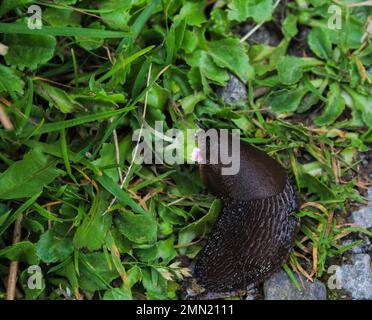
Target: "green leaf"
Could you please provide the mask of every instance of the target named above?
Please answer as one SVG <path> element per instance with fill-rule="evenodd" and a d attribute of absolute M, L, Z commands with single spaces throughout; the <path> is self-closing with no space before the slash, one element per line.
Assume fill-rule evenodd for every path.
<path fill-rule="evenodd" d="M 316 7 L 321 6 L 329 2 L 328 0 L 309 0 L 309 1 L 312 5 Z"/>
<path fill-rule="evenodd" d="M 130 10 L 132 6 L 132 2 L 130 1 L 104 0 L 106 1 L 100 1 L 99 7 L 101 11 L 100 15 L 105 23 L 110 27 L 114 29 L 122 30 L 126 30 L 128 27 L 128 23 L 131 17 Z"/>
<path fill-rule="evenodd" d="M 72 254 L 74 247 L 73 248 L 72 238 L 64 236 L 57 234 L 54 230 L 49 230 L 41 235 L 40 239 L 36 244 L 36 254 L 43 262 L 48 263 L 52 263 L 61 262 L 67 258 Z"/>
<path fill-rule="evenodd" d="M 23 159 L 16 162 L 9 167 L 5 172 L 0 175 L 0 199 L 16 199 L 26 197 L 30 197 L 40 192 L 47 185 L 60 175 L 63 174 L 61 170 L 55 168 L 56 163 L 50 160 L 50 158 L 42 153 L 39 149 L 34 149 L 33 151 L 26 155 Z"/>
<path fill-rule="evenodd" d="M 302 99 L 306 93 L 307 89 L 303 87 L 298 87 L 297 89 L 291 90 L 283 89 L 275 92 L 269 95 L 267 99 L 269 104 L 270 104 L 273 111 L 278 113 L 289 112 L 295 112 L 298 107 Z"/>
<path fill-rule="evenodd" d="M 209 55 L 213 58 L 214 62 L 220 67 L 227 68 L 236 75 L 244 82 L 248 80 L 252 80 L 254 76 L 254 72 L 253 68 L 249 65 L 249 58 L 245 51 L 243 46 L 238 39 L 233 38 L 221 39 L 223 40 L 210 41 L 208 44 L 208 51 Z"/>
<path fill-rule="evenodd" d="M 206 51 L 201 50 L 197 50 L 188 58 L 186 60 L 189 65 L 195 68 L 199 68 L 201 73 L 207 78 L 219 84 L 223 85 L 229 78 L 228 73 L 224 70 L 218 67 L 213 61 Z"/>
<path fill-rule="evenodd" d="M 0 250 L 0 257 L 4 257 L 12 261 L 15 261 L 24 262 L 30 265 L 35 265 L 39 263 L 39 259 L 36 254 L 35 246 L 32 242 L 28 241 L 22 241 Z"/>
<path fill-rule="evenodd" d="M 368 96 L 361 94 L 347 86 L 344 86 L 345 91 L 351 96 L 353 103 L 353 107 L 357 110 L 361 112 L 363 121 L 368 127 L 372 127 L 372 100 L 370 96 Z"/>
<path fill-rule="evenodd" d="M 171 27 L 169 31 L 166 36 L 166 49 L 167 53 L 166 64 L 169 64 L 173 62 L 178 50 L 179 50 L 183 42 L 183 39 L 185 35 L 186 25 L 185 21 L 182 21 L 176 28 L 173 24 Z"/>
<path fill-rule="evenodd" d="M 330 85 L 329 90 L 327 97 L 327 102 L 324 110 L 321 116 L 317 117 L 314 122 L 317 126 L 328 125 L 332 124 L 337 118 L 341 115 L 345 108 L 345 103 L 344 99 L 341 95 L 340 87 L 337 82 Z"/>
<path fill-rule="evenodd" d="M 189 30 L 185 30 L 183 41 L 181 47 L 187 54 L 190 54 L 194 52 L 198 44 L 198 38 L 195 33 Z"/>
<path fill-rule="evenodd" d="M 103 300 L 132 300 L 132 297 L 131 292 L 128 291 L 125 286 L 123 286 L 119 288 L 114 288 L 106 291 L 103 297 Z"/>
<path fill-rule="evenodd" d="M 157 243 L 158 255 L 162 260 L 162 262 L 167 263 L 169 262 L 177 256 L 177 252 L 174 247 L 174 243 L 175 239 L 174 236 L 172 236 L 168 238 L 169 239 L 158 241 Z"/>
<path fill-rule="evenodd" d="M 185 244 L 189 243 L 193 240 L 198 236 L 202 236 L 207 230 L 211 228 L 213 224 L 216 220 L 221 209 L 221 202 L 218 198 L 212 203 L 208 213 L 198 220 L 194 222 L 189 224 L 185 227 L 180 230 L 179 235 L 178 244 Z"/>
<path fill-rule="evenodd" d="M 330 59 L 332 56 L 332 44 L 328 34 L 326 30 L 324 30 L 321 28 L 313 28 L 308 35 L 308 43 L 311 50 L 319 57 L 325 59 Z"/>
<path fill-rule="evenodd" d="M 299 81 L 303 76 L 303 72 L 307 69 L 322 64 L 322 62 L 312 58 L 301 58 L 293 56 L 284 56 L 279 62 L 277 68 L 280 81 L 284 84 L 288 85 L 293 84 Z"/>
<path fill-rule="evenodd" d="M 166 281 L 155 269 L 151 268 L 152 269 L 146 268 L 148 269 L 142 269 L 143 277 L 143 285 L 146 290 L 146 293 L 147 299 L 151 300 L 158 299 L 167 299 L 166 285 Z"/>
<path fill-rule="evenodd" d="M 35 88 L 37 93 L 50 103 L 50 105 L 55 107 L 63 113 L 69 113 L 75 110 L 81 110 L 85 108 L 81 104 L 77 102 L 72 98 L 63 90 L 56 87 L 50 85 L 44 82 L 40 81 Z"/>
<path fill-rule="evenodd" d="M 3 65 L 0 65 L 0 93 L 3 92 L 16 92 L 22 94 L 24 93 L 24 81 L 17 75 L 16 71 L 10 68 Z"/>
<path fill-rule="evenodd" d="M 101 194 L 99 194 L 94 197 L 93 203 L 87 215 L 84 219 L 82 223 L 77 229 L 74 238 L 74 243 L 77 248 L 83 248 L 85 247 L 92 251 L 97 250 L 101 247 L 112 224 L 112 216 L 109 214 L 105 214 L 105 210 L 108 206 L 108 203 L 103 198 Z"/>
<path fill-rule="evenodd" d="M 34 0 L 3 0 L 0 5 L 0 17 L 4 15 L 11 10 L 18 8 L 22 8 L 26 6 L 28 4 L 30 4 L 34 2 Z"/>
<path fill-rule="evenodd" d="M 199 102 L 204 100 L 205 98 L 205 97 L 203 93 L 199 92 L 200 93 L 189 95 L 191 96 L 187 96 L 181 100 L 181 105 L 185 113 L 185 114 L 189 114 L 193 113 L 195 107 Z"/>
<path fill-rule="evenodd" d="M 54 37 L 50 35 L 33 35 L 11 34 L 13 35 L 6 34 L 4 38 L 4 43 L 9 47 L 9 51 L 5 57 L 7 64 L 13 65 L 17 67 L 22 70 L 26 67 L 32 70 L 36 69 L 40 65 L 44 64 L 50 60 L 53 56 L 56 45 L 56 41 Z"/>
<path fill-rule="evenodd" d="M 319 196 L 321 200 L 325 201 L 329 200 L 333 200 L 344 201 L 335 195 L 335 193 L 325 184 L 315 177 L 307 173 L 303 172 L 300 177 L 300 187 L 306 188 L 311 192 Z"/>
<path fill-rule="evenodd" d="M 286 39 L 290 39 L 294 37 L 298 32 L 297 23 L 297 18 L 295 15 L 291 14 L 290 14 L 284 19 L 282 30 L 283 28 L 283 33 Z"/>
<path fill-rule="evenodd" d="M 104 42 L 104 38 L 100 38 L 94 37 L 92 32 L 92 35 L 89 36 L 81 35 L 75 37 L 78 44 L 85 49 L 85 50 L 90 51 L 97 49 L 103 46 Z M 94 22 L 88 25 L 89 29 L 103 30 L 104 32 L 104 25 L 103 25 L 98 21 L 94 21 Z"/>
<path fill-rule="evenodd" d="M 115 279 L 119 277 L 119 275 L 115 268 L 109 266 L 108 262 L 103 252 L 95 252 L 82 255 L 84 254 L 79 254 L 81 261 L 80 273 L 79 282 L 81 288 L 90 292 L 94 292 L 98 290 L 109 289 L 109 283 Z"/>
<path fill-rule="evenodd" d="M 136 243 L 142 244 L 143 243 L 153 242 L 156 241 L 157 233 L 157 223 L 154 217 L 150 213 L 142 214 L 134 214 L 131 212 L 124 212 L 115 221 L 119 231 L 130 240 Z"/>
<path fill-rule="evenodd" d="M 115 154 L 115 149 L 113 144 L 105 143 L 104 143 L 100 151 L 100 157 L 96 160 L 91 163 L 100 169 L 102 167 L 115 165 L 116 167 Z M 117 181 L 118 181 L 119 177 L 117 168 L 112 168 L 108 169 L 103 170 L 112 180 Z"/>
<path fill-rule="evenodd" d="M 77 11 L 69 10 L 63 10 L 55 8 L 47 8 L 43 13 L 42 17 L 49 25 L 54 26 L 68 26 L 79 27 L 80 25 L 81 16 Z"/>
<path fill-rule="evenodd" d="M 179 14 L 174 18 L 175 24 L 177 25 L 183 20 L 185 21 L 187 25 L 200 27 L 202 23 L 204 23 L 206 20 L 204 12 L 206 6 L 206 2 L 205 0 L 201 0 L 196 2 L 186 1 L 182 7 Z"/>
<path fill-rule="evenodd" d="M 150 89 L 148 92 L 148 96 L 147 100 L 148 106 L 155 109 L 164 110 L 164 106 L 165 107 L 169 97 L 169 93 L 168 90 L 167 90 L 155 83 Z"/>
<path fill-rule="evenodd" d="M 272 0 L 231 0 L 228 6 L 230 10 L 228 12 L 228 18 L 231 20 L 235 20 L 241 22 L 246 20 L 251 17 L 258 23 L 262 23 L 271 19 L 273 7 Z"/>
<path fill-rule="evenodd" d="M 62 5 L 72 5 L 76 4 L 78 0 L 54 0 L 54 3 Z"/>
<path fill-rule="evenodd" d="M 131 199 L 127 193 L 122 189 L 121 189 L 119 185 L 106 175 L 104 173 L 104 175 L 97 177 L 98 182 L 109 192 L 115 196 L 118 200 L 132 208 L 133 211 L 139 213 L 146 213 L 142 207 L 138 205 L 135 201 Z"/>

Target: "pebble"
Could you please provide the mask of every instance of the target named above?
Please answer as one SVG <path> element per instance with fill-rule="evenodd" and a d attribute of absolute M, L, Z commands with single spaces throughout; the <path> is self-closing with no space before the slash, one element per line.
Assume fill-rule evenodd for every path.
<path fill-rule="evenodd" d="M 368 300 L 372 299 L 372 278 L 371 257 L 367 254 L 354 254 L 351 259 L 351 263 L 346 263 L 337 268 L 335 275 L 336 275 L 336 280 L 340 286 L 340 289 L 343 289 L 347 291 L 351 294 L 353 300 Z"/>
<path fill-rule="evenodd" d="M 352 215 L 352 223 L 353 223 L 365 228 L 369 228 L 372 227 L 372 204 L 370 204 L 362 207 L 358 210 L 353 212 Z M 371 186 L 368 190 L 368 199 L 371 203 L 372 199 L 372 188 Z"/>
<path fill-rule="evenodd" d="M 302 282 L 301 282 L 296 274 L 296 277 L 301 287 L 303 282 L 304 287 L 299 290 L 295 287 L 291 279 L 290 279 L 285 271 L 281 270 L 268 279 L 264 284 L 264 292 L 265 300 L 326 300 L 327 296 L 327 291 L 326 286 L 321 282 L 315 279 L 313 283 L 308 281 L 301 274 Z"/>
<path fill-rule="evenodd" d="M 218 94 L 222 97 L 227 104 L 232 105 L 236 105 L 245 104 L 247 100 L 247 89 L 245 84 L 238 78 L 234 75 L 230 74 L 230 78 L 226 86 L 221 88 L 217 90 Z"/>

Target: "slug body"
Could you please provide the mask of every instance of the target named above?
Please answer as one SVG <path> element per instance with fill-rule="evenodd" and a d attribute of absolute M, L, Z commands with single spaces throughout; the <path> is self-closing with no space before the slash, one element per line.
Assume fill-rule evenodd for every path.
<path fill-rule="evenodd" d="M 264 153 L 244 142 L 240 141 L 240 151 L 234 159 L 240 159 L 240 169 L 236 175 L 221 175 L 222 164 L 200 164 L 201 178 L 208 189 L 222 200 L 222 209 L 206 245 L 196 257 L 193 273 L 192 285 L 194 289 L 186 290 L 188 298 L 215 298 L 239 294 L 249 287 L 253 287 L 265 280 L 284 264 L 292 247 L 298 224 L 298 219 L 291 214 L 297 207 L 295 191 L 283 167 L 276 161 Z M 228 152 L 219 142 L 220 152 Z M 207 145 L 207 155 L 211 147 Z"/>

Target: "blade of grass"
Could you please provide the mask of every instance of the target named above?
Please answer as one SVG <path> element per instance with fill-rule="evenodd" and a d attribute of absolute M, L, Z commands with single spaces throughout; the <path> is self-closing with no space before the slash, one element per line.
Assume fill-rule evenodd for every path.
<path fill-rule="evenodd" d="M 60 134 L 60 144 L 62 156 L 66 169 L 67 172 L 70 177 L 75 184 L 79 184 L 78 183 L 72 172 L 68 155 L 68 151 L 66 139 L 65 129 L 61 129 Z"/>
<path fill-rule="evenodd" d="M 41 192 L 37 194 L 30 198 L 19 207 L 0 228 L 0 236 L 15 222 L 19 215 L 20 215 L 30 207 L 37 199 L 41 194 Z"/>
<path fill-rule="evenodd" d="M 129 196 L 124 190 L 120 188 L 120 186 L 109 177 L 104 174 L 101 176 L 96 177 L 96 180 L 109 192 L 113 195 L 120 201 L 132 208 L 134 212 L 139 213 L 146 214 L 146 213 L 143 208 L 139 205 L 132 199 Z"/>
<path fill-rule="evenodd" d="M 299 284 L 292 271 L 286 263 L 283 267 L 284 271 L 285 270 L 289 277 L 292 281 L 295 286 L 298 290 L 301 290 L 301 288 Z"/>
<path fill-rule="evenodd" d="M 105 74 L 98 79 L 96 83 L 100 83 L 110 78 L 116 73 L 123 70 L 126 66 L 140 57 L 150 51 L 156 46 L 152 45 L 147 47 L 124 59 L 123 58 L 119 58 L 118 62 Z"/>
<path fill-rule="evenodd" d="M 131 191 L 136 192 L 141 189 L 157 182 L 163 180 L 176 171 L 174 170 L 170 170 L 156 177 L 142 182 L 130 189 Z"/>
<path fill-rule="evenodd" d="M 34 210 L 40 214 L 40 215 L 49 220 L 51 220 L 57 222 L 63 222 L 63 220 L 57 217 L 53 214 L 37 203 L 35 202 L 32 206 Z"/>
<path fill-rule="evenodd" d="M 41 35 L 64 36 L 88 37 L 91 38 L 101 38 L 105 39 L 110 38 L 131 38 L 129 34 L 124 32 L 118 31 L 110 31 L 99 29 L 88 28 L 70 27 L 58 27 L 44 26 L 40 29 L 31 29 L 26 25 L 18 23 L 0 23 L 0 33 L 9 34 L 20 34 Z"/>
<path fill-rule="evenodd" d="M 126 107 L 121 109 L 111 111 L 107 111 L 98 113 L 92 115 L 88 115 L 73 119 L 54 122 L 43 125 L 38 129 L 33 128 L 33 132 L 29 133 L 29 136 L 33 136 L 51 132 L 59 131 L 59 130 L 76 126 L 83 125 L 81 124 L 92 122 L 109 118 L 115 116 L 120 115 L 136 108 L 135 106 Z"/>
<path fill-rule="evenodd" d="M 122 39 L 118 47 L 117 52 L 119 52 L 127 45 L 135 41 L 138 36 L 146 23 L 149 19 L 153 13 L 156 7 L 160 2 L 160 0 L 154 0 L 150 2 L 150 3 L 141 13 L 136 19 L 132 26 L 131 25 L 132 36 L 131 40 L 129 37 Z"/>

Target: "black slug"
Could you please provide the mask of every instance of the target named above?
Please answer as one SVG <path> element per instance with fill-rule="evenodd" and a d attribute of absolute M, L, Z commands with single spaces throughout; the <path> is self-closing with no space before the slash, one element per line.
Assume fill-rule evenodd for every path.
<path fill-rule="evenodd" d="M 187 280 L 184 285 L 186 299 L 197 299 L 216 298 L 240 294 L 248 288 L 252 288 L 266 279 L 284 264 L 292 248 L 298 224 L 298 219 L 292 213 L 297 207 L 295 191 L 285 170 L 278 162 L 263 152 L 240 140 L 240 153 L 233 155 L 233 160 L 240 159 L 240 169 L 236 175 L 221 175 L 221 169 L 225 166 L 220 163 L 212 164 L 208 161 L 200 166 L 200 175 L 208 190 L 220 198 L 222 202 L 222 209 L 205 246 L 197 256 L 195 262 L 192 279 Z M 207 144 L 206 155 L 211 153 L 212 148 L 220 148 L 220 154 L 231 152 L 231 143 L 221 145 L 219 137 L 218 142 L 211 148 L 212 142 Z M 230 141 L 237 138 L 230 136 Z"/>

